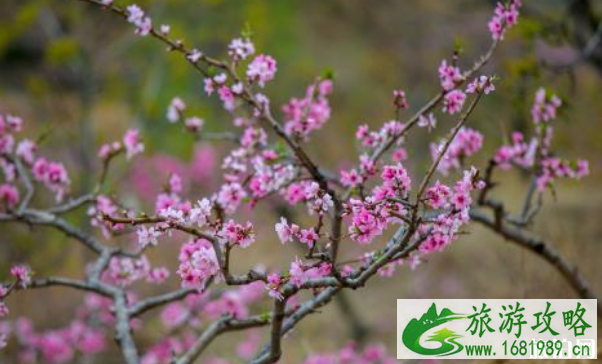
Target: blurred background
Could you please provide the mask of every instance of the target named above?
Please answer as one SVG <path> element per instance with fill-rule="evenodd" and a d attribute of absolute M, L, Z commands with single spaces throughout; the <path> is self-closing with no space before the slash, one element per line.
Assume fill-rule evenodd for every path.
<path fill-rule="evenodd" d="M 95 156 L 100 144 L 120 138 L 127 129 L 137 126 L 145 139 L 146 153 L 129 166 L 121 161 L 115 164 L 108 190 L 130 206 L 147 211 L 153 209 L 151 199 L 173 171 L 184 176 L 187 193 L 194 199 L 211 193 L 219 183 L 219 167 L 227 145 L 200 143 L 165 119 L 166 108 L 173 96 L 181 96 L 212 132 L 231 129 L 231 120 L 214 99 L 203 96 L 201 78 L 179 57 L 168 53 L 154 39 L 135 36 L 133 27 L 118 18 L 75 0 L 0 1 L 0 109 L 23 116 L 30 138 L 45 136 L 42 148 L 55 158 L 67 161 L 75 196 L 92 188 L 99 166 Z M 376 127 L 393 118 L 391 90 L 404 88 L 414 111 L 438 91 L 437 67 L 442 59 L 450 58 L 455 46 L 462 50 L 459 63 L 466 68 L 487 49 L 491 38 L 486 27 L 496 2 L 471 0 L 446 1 L 344 0 L 315 1 L 225 0 L 142 0 L 137 3 L 149 12 L 156 24 L 170 24 L 173 35 L 213 56 L 225 56 L 227 43 L 248 27 L 259 52 L 273 55 L 278 61 L 277 77 L 266 89 L 275 111 L 292 96 L 302 96 L 307 85 L 326 70 L 334 70 L 333 116 L 324 129 L 313 138 L 308 152 L 334 171 L 346 167 L 358 159 L 353 134 L 360 123 Z M 519 20 L 485 71 L 499 76 L 497 91 L 478 106 L 469 124 L 486 134 L 485 152 L 472 162 L 482 169 L 488 158 L 513 130 L 531 131 L 529 112 L 535 91 L 540 85 L 556 92 L 567 104 L 556 124 L 555 147 L 566 158 L 584 157 L 590 161 L 591 176 L 580 182 L 559 181 L 554 195 L 546 192 L 544 208 L 532 230 L 552 242 L 570 261 L 577 263 L 594 290 L 602 295 L 602 271 L 598 266 L 602 253 L 602 188 L 602 45 L 583 58 L 582 54 L 598 28 L 602 13 L 601 1 L 574 0 L 570 1 L 527 0 Z M 568 298 L 577 297 L 561 276 L 541 259 L 473 225 L 469 233 L 441 254 L 434 254 L 414 271 L 405 266 L 392 278 L 378 278 L 366 289 L 346 295 L 369 333 L 368 341 L 383 341 L 394 353 L 395 298 Z M 39 276 L 48 274 L 81 275 L 88 254 L 54 231 L 2 224 L 0 228 L 0 275 L 4 275 L 13 262 L 28 262 Z M 310 353 L 335 350 L 351 338 L 349 327 L 341 317 L 341 305 L 333 304 L 304 322 L 284 341 L 285 363 L 296 363 Z M 61 288 L 43 291 L 16 295 L 8 301 L 13 317 L 27 313 L 39 329 L 57 327 L 69 321 L 83 296 Z M 240 272 L 260 262 L 272 268 L 283 268 L 297 252 L 291 247 L 281 248 L 272 229 L 277 215 L 267 205 L 246 213 L 258 225 L 260 241 L 249 250 L 233 256 Z M 406 146 L 410 156 L 406 166 L 418 176 L 430 158 L 428 142 L 445 134 L 452 121 L 441 116 L 436 131 L 415 133 Z M 524 176 L 511 172 L 496 175 L 505 185 L 494 193 L 516 208 L 529 182 Z M 149 255 L 153 263 L 176 267 L 178 245 L 165 243 Z M 210 349 L 211 354 L 231 356 L 231 339 L 225 336 Z M 161 337 L 159 329 L 136 334 L 142 347 Z M 87 224 L 86 209 L 69 217 L 73 223 Z M 42 206 L 51 202 L 41 196 L 35 201 Z M 351 244 L 343 248 L 351 257 L 355 248 Z"/>

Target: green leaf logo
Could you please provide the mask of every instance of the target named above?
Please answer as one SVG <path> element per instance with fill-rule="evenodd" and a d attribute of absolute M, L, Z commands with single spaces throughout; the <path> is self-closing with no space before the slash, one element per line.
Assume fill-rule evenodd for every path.
<path fill-rule="evenodd" d="M 423 355 L 435 356 L 445 356 L 454 354 L 459 352 L 463 349 L 463 345 L 455 340 L 462 337 L 462 336 L 446 328 L 443 328 L 435 332 L 426 339 L 426 341 L 439 342 L 441 346 L 434 348 L 426 348 L 420 345 L 421 336 L 428 331 L 449 321 L 466 318 L 465 314 L 457 314 L 444 307 L 439 315 L 434 302 L 424 315 L 418 320 L 414 318 L 408 324 L 405 328 L 402 335 L 402 340 L 405 346 L 416 353 Z"/>

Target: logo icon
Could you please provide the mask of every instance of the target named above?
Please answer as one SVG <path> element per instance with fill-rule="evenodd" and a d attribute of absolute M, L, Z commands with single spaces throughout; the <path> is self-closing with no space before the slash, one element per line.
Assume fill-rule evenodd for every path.
<path fill-rule="evenodd" d="M 414 352 L 422 355 L 437 356 L 448 356 L 459 352 L 463 350 L 464 346 L 456 340 L 463 336 L 447 328 L 443 327 L 435 331 L 434 329 L 450 321 L 466 318 L 467 315 L 455 313 L 444 307 L 438 315 L 436 306 L 434 302 L 423 316 L 418 320 L 414 318 L 408 323 L 403 332 L 402 336 L 402 340 L 405 346 Z M 425 334 L 429 335 L 424 341 L 440 343 L 441 345 L 435 348 L 423 347 L 420 341 Z"/>

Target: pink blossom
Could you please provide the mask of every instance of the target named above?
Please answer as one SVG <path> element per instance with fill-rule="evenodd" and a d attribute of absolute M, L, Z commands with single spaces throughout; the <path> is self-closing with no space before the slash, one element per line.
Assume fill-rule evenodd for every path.
<path fill-rule="evenodd" d="M 461 111 L 462 108 L 466 99 L 466 95 L 463 91 L 455 89 L 445 94 L 443 102 L 443 111 L 448 113 L 451 115 L 455 114 Z"/>
<path fill-rule="evenodd" d="M 29 285 L 31 282 L 31 271 L 29 267 L 22 265 L 15 265 L 10 269 L 10 273 L 15 279 L 16 277 L 17 282 L 21 287 L 25 287 Z"/>
<path fill-rule="evenodd" d="M 236 105 L 234 93 L 232 91 L 228 86 L 223 85 L 218 88 L 218 95 L 221 100 L 223 103 L 224 109 L 228 111 L 232 111 L 234 110 Z"/>
<path fill-rule="evenodd" d="M 144 145 L 141 141 L 139 135 L 139 131 L 136 129 L 129 129 L 125 134 L 123 138 L 123 143 L 126 150 L 126 159 L 130 159 L 137 154 L 144 152 Z"/>
<path fill-rule="evenodd" d="M 30 164 L 34 162 L 35 157 L 35 153 L 37 149 L 37 145 L 32 141 L 28 139 L 24 139 L 18 143 L 16 150 L 16 154 L 23 159 L 26 163 Z"/>
<path fill-rule="evenodd" d="M 148 228 L 143 226 L 138 228 L 137 232 L 138 238 L 138 243 L 141 248 L 144 248 L 149 245 L 156 246 L 158 242 L 158 238 L 161 236 L 161 232 L 157 230 L 152 226 Z"/>
<path fill-rule="evenodd" d="M 172 173 L 169 178 L 169 183 L 168 181 L 169 187 L 169 192 L 178 194 L 182 192 L 183 188 L 182 179 L 180 175 L 175 173 Z"/>
<path fill-rule="evenodd" d="M 438 165 L 438 169 L 441 173 L 446 174 L 452 169 L 460 168 L 462 160 L 475 154 L 482 148 L 483 142 L 483 138 L 482 134 L 475 130 L 467 127 L 462 127 L 458 132 L 450 144 L 445 154 Z M 430 147 L 433 161 L 437 160 L 442 151 L 443 146 L 443 142 L 439 143 L 432 143 Z"/>
<path fill-rule="evenodd" d="M 226 213 L 231 214 L 235 212 L 243 200 L 247 195 L 245 191 L 239 183 L 231 183 L 222 186 L 217 196 L 217 201 L 220 206 L 224 209 Z"/>
<path fill-rule="evenodd" d="M 398 163 L 407 160 L 408 156 L 407 150 L 404 148 L 398 148 L 392 153 L 391 158 L 393 162 Z"/>
<path fill-rule="evenodd" d="M 405 92 L 402 90 L 394 90 L 393 93 L 394 100 L 394 104 L 397 108 L 406 109 L 409 107 Z"/>
<path fill-rule="evenodd" d="M 253 230 L 253 226 L 250 222 L 246 222 L 244 225 L 235 223 L 233 220 L 230 220 L 221 228 L 220 233 L 223 238 L 225 243 L 239 246 L 245 248 L 249 246 L 253 243 L 255 239 L 255 235 Z"/>
<path fill-rule="evenodd" d="M 536 125 L 542 122 L 547 122 L 556 118 L 557 114 L 557 110 L 562 104 L 562 102 L 558 96 L 552 94 L 548 94 L 544 88 L 540 88 L 537 92 L 535 98 L 534 103 L 531 110 L 531 114 Z"/>
<path fill-rule="evenodd" d="M 69 187 L 70 181 L 65 168 L 63 165 L 57 162 L 50 162 L 43 158 L 38 158 L 34 163 L 32 167 L 32 173 L 35 180 L 43 183 L 47 188 L 56 193 L 57 202 L 61 200 Z"/>
<path fill-rule="evenodd" d="M 580 179 L 584 177 L 589 175 L 589 162 L 586 160 L 579 159 L 577 163 L 577 167 L 575 173 L 575 178 Z"/>
<path fill-rule="evenodd" d="M 176 273 L 179 275 L 182 281 L 182 286 L 187 287 L 194 287 L 203 290 L 208 280 L 213 277 L 217 276 L 220 271 L 218 260 L 212 247 L 206 240 L 195 240 L 183 245 L 181 249 L 179 258 L 180 264 Z"/>
<path fill-rule="evenodd" d="M 196 205 L 193 206 L 189 212 L 188 220 L 190 224 L 199 227 L 203 227 L 209 223 L 211 216 L 213 208 L 213 204 L 208 199 L 204 198 L 204 199 L 198 201 Z"/>
<path fill-rule="evenodd" d="M 261 54 L 256 56 L 252 62 L 248 66 L 247 72 L 247 76 L 251 82 L 257 82 L 260 87 L 264 87 L 265 83 L 273 79 L 277 70 L 276 61 L 270 56 Z"/>
<path fill-rule="evenodd" d="M 341 182 L 344 186 L 349 187 L 355 187 L 359 186 L 362 182 L 362 178 L 358 172 L 354 169 L 347 171 L 342 170 L 341 173 Z"/>
<path fill-rule="evenodd" d="M 16 206 L 19 201 L 19 190 L 11 184 L 4 184 L 0 185 L 0 207 L 4 207 L 6 209 L 12 209 Z"/>
<path fill-rule="evenodd" d="M 236 318 L 243 318 L 248 316 L 248 310 L 242 296 L 236 291 L 230 291 L 225 293 L 218 299 L 208 303 L 203 309 L 203 313 L 210 319 L 216 319 L 224 315 L 230 315 Z"/>
<path fill-rule="evenodd" d="M 12 135 L 8 134 L 9 135 L 0 135 L 0 154 L 11 154 L 15 144 L 14 138 Z"/>
<path fill-rule="evenodd" d="M 44 360 L 53 364 L 62 364 L 71 361 L 74 355 L 73 349 L 67 338 L 59 332 L 51 331 L 42 336 L 39 344 L 41 353 Z"/>
<path fill-rule="evenodd" d="M 204 90 L 207 95 L 210 96 L 213 94 L 215 88 L 214 81 L 210 78 L 205 78 L 204 81 Z"/>
<path fill-rule="evenodd" d="M 296 286 L 300 287 L 306 282 L 311 279 L 314 279 L 326 276 L 331 273 L 331 269 L 332 267 L 330 263 L 325 262 L 318 265 L 311 265 L 303 263 L 300 259 L 296 258 L 291 264 L 289 272 L 289 281 Z"/>
<path fill-rule="evenodd" d="M 409 190 L 411 187 L 411 181 L 409 177 L 407 172 L 401 163 L 394 165 L 389 165 L 385 166 L 381 175 L 384 181 L 395 184 L 403 189 L 401 190 Z"/>
<path fill-rule="evenodd" d="M 512 0 L 506 5 L 500 2 L 498 2 L 493 16 L 488 25 L 489 30 L 494 40 L 503 40 L 505 33 L 509 28 L 517 23 L 519 13 L 518 9 L 522 6 L 522 0 Z"/>
<path fill-rule="evenodd" d="M 22 129 L 23 122 L 21 118 L 17 116 L 10 115 L 6 115 L 6 123 L 9 128 L 12 132 L 20 132 Z"/>
<path fill-rule="evenodd" d="M 455 88 L 456 84 L 462 80 L 462 76 L 460 70 L 456 67 L 448 64 L 446 60 L 443 60 L 438 70 L 441 86 L 445 91 L 449 91 Z"/>
<path fill-rule="evenodd" d="M 136 30 L 136 34 L 143 36 L 145 36 L 149 34 L 152 28 L 152 22 L 150 18 L 144 15 L 146 14 L 142 11 L 140 7 L 136 5 L 131 5 L 126 8 L 128 17 L 127 16 L 127 21 L 135 25 L 137 29 Z"/>
<path fill-rule="evenodd" d="M 349 227 L 349 232 L 352 239 L 361 244 L 368 244 L 376 237 L 382 234 L 387 225 L 389 215 L 383 206 L 376 204 L 372 204 L 373 200 L 369 198 L 364 204 L 362 201 L 352 199 L 350 202 L 350 207 L 352 214 L 352 221 Z"/>
<path fill-rule="evenodd" d="M 148 283 L 159 284 L 164 283 L 170 275 L 170 271 L 167 268 L 163 267 L 157 267 L 150 270 L 146 279 Z"/>
<path fill-rule="evenodd" d="M 186 56 L 186 57 L 190 62 L 195 63 L 196 63 L 202 58 L 203 54 L 202 52 L 197 49 L 192 49 Z"/>
<path fill-rule="evenodd" d="M 327 96 L 331 93 L 332 87 L 332 81 L 328 80 L 323 80 L 316 85 L 310 85 L 307 89 L 304 97 L 300 99 L 296 98 L 290 99 L 288 103 L 281 108 L 284 113 L 285 123 L 284 127 L 287 134 L 291 135 L 295 134 L 306 140 L 312 132 L 321 129 L 330 118 L 331 114 L 331 108 Z"/>
<path fill-rule="evenodd" d="M 255 53 L 255 48 L 253 44 L 250 39 L 246 38 L 237 38 L 232 40 L 228 47 L 228 53 L 232 59 L 236 62 L 241 61 L 239 60 L 244 60 Z"/>
<path fill-rule="evenodd" d="M 172 302 L 166 306 L 161 312 L 160 317 L 162 324 L 167 328 L 172 328 L 177 327 L 183 323 L 188 317 L 190 311 L 185 305 L 180 302 Z"/>
<path fill-rule="evenodd" d="M 91 225 L 93 226 L 100 227 L 104 236 L 106 237 L 110 237 L 112 231 L 121 229 L 125 226 L 122 224 L 113 224 L 108 221 L 104 221 L 103 215 L 110 216 L 114 216 L 118 209 L 118 208 L 112 200 L 106 196 L 102 195 L 97 196 L 95 205 L 90 207 L 88 210 L 88 215 L 91 216 Z"/>
<path fill-rule="evenodd" d="M 443 184 L 439 181 L 437 181 L 434 186 L 428 189 L 426 193 L 427 204 L 434 209 L 444 209 L 448 207 L 449 203 L 449 199 L 451 195 L 451 189 Z"/>
<path fill-rule="evenodd" d="M 319 238 L 319 236 L 314 229 L 303 229 L 302 231 L 301 229 L 299 236 L 299 240 L 303 243 L 308 245 L 308 247 L 312 247 Z"/>
<path fill-rule="evenodd" d="M 435 128 L 436 126 L 437 121 L 433 113 L 430 113 L 426 116 L 421 114 L 418 120 L 417 125 L 422 128 L 426 128 L 429 132 Z"/>
<path fill-rule="evenodd" d="M 281 192 L 284 196 L 285 200 L 292 205 L 297 204 L 305 199 L 304 186 L 300 183 L 292 183 L 285 189 Z"/>
<path fill-rule="evenodd" d="M 186 109 L 186 105 L 182 99 L 178 97 L 176 97 L 171 100 L 169 107 L 168 107 L 166 116 L 168 120 L 169 121 L 173 123 L 177 122 L 182 116 L 182 114 L 185 110 Z"/>
<path fill-rule="evenodd" d="M 268 290 L 268 295 L 273 298 L 280 300 L 284 298 L 280 292 L 279 289 L 282 282 L 279 275 L 275 273 L 270 273 L 267 277 L 266 289 Z"/>
<path fill-rule="evenodd" d="M 287 220 L 283 217 L 281 217 L 280 222 L 275 225 L 275 231 L 277 232 L 279 239 L 283 244 L 286 242 L 291 242 L 296 235 L 298 234 L 300 229 L 298 225 L 294 224 L 289 225 Z"/>
<path fill-rule="evenodd" d="M 232 91 L 235 95 L 239 95 L 243 94 L 244 90 L 244 86 L 242 82 L 237 82 L 231 87 Z"/>
<path fill-rule="evenodd" d="M 145 256 L 139 258 L 119 257 L 114 257 L 110 260 L 108 270 L 103 275 L 103 279 L 107 281 L 112 282 L 123 287 L 131 286 L 135 282 L 146 278 L 150 270 L 150 264 L 148 260 Z"/>
<path fill-rule="evenodd" d="M 225 72 L 221 72 L 213 77 L 213 79 L 217 84 L 221 85 L 225 84 L 228 78 L 228 76 Z"/>
<path fill-rule="evenodd" d="M 168 35 L 171 29 L 170 25 L 165 24 L 161 24 L 159 30 L 160 28 L 160 33 L 165 36 Z"/>
<path fill-rule="evenodd" d="M 466 93 L 470 94 L 482 92 L 487 95 L 495 90 L 495 87 L 493 83 L 491 78 L 486 76 L 482 75 L 473 80 L 473 81 L 469 83 L 466 89 Z"/>

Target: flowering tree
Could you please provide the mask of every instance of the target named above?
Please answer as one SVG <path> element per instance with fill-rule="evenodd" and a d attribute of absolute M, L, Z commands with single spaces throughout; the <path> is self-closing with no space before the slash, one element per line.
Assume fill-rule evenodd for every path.
<path fill-rule="evenodd" d="M 225 59 L 217 59 L 170 37 L 170 26 L 158 25 L 138 6 L 119 7 L 110 0 L 80 0 L 132 23 L 138 35 L 151 37 L 167 46 L 169 51 L 185 58 L 190 66 L 200 73 L 207 96 L 217 96 L 235 124 L 232 132 L 214 135 L 204 130 L 204 120 L 192 114 L 183 99 L 175 96 L 167 109 L 166 119 L 202 139 L 222 141 L 233 146 L 222 163 L 222 184 L 213 194 L 189 200 L 183 196 L 181 176 L 171 175 L 164 190 L 155 197 L 155 211 L 136 211 L 105 191 L 112 160 L 124 156 L 128 160 L 145 151 L 140 132 L 131 128 L 120 140 L 103 145 L 97 153 L 103 167 L 94 190 L 79 197 L 70 195 L 70 176 L 63 163 L 45 158 L 42 145 L 21 136 L 23 120 L 7 113 L 0 114 L 0 165 L 4 173 L 0 190 L 0 222 L 55 228 L 95 254 L 82 278 L 36 277 L 27 265 L 14 265 L 10 270 L 11 280 L 0 285 L 0 318 L 10 314 L 4 299 L 20 290 L 64 286 L 86 292 L 86 297 L 73 322 L 61 329 L 37 333 L 27 319 L 17 319 L 0 327 L 0 347 L 14 341 L 22 362 L 66 363 L 78 356 L 94 356 L 110 348 L 106 338 L 112 331 L 126 363 L 193 363 L 218 336 L 235 331 L 249 332 L 236 351 L 240 357 L 255 363 L 274 363 L 282 357 L 282 338 L 302 320 L 347 290 L 363 289 L 376 276 L 391 276 L 403 262 L 415 268 L 426 255 L 440 253 L 459 237 L 472 221 L 541 256 L 559 271 L 583 298 L 596 298 L 584 277 L 552 245 L 526 231 L 542 206 L 542 194 L 560 178 L 580 179 L 588 174 L 587 160 L 569 161 L 559 157 L 553 147 L 553 122 L 563 101 L 543 88 L 534 95 L 531 135 L 514 132 L 509 142 L 500 146 L 482 171 L 470 165 L 470 157 L 480 152 L 484 142 L 483 134 L 466 124 L 481 100 L 495 91 L 495 76 L 480 74 L 509 29 L 517 22 L 521 1 L 499 2 L 488 26 L 493 42 L 483 56 L 468 69 L 460 69 L 458 53 L 439 65 L 440 92 L 412 115 L 403 117 L 410 104 L 403 90 L 392 91 L 395 120 L 387 121 L 378 131 L 361 124 L 355 133 L 362 150 L 356 167 L 335 173 L 327 170 L 308 154 L 306 144 L 330 119 L 329 96 L 334 88 L 331 77 L 318 77 L 301 95 L 282 106 L 282 121 L 275 117 L 264 89 L 277 74 L 277 61 L 271 56 L 258 53 L 248 35 L 231 41 Z M 282 244 L 296 244 L 303 253 L 277 270 L 266 270 L 258 261 L 250 271 L 236 274 L 231 253 L 277 236 Z M 437 110 L 456 119 L 444 138 L 430 144 L 431 161 L 422 176 L 410 176 L 403 163 L 409 156 L 403 142 L 414 133 L 437 129 Z M 508 211 L 503 202 L 491 196 L 497 184 L 493 172 L 519 169 L 533 178 L 519 213 Z M 238 220 L 237 213 L 242 207 L 282 199 L 287 209 L 274 224 L 274 237 L 255 236 L 254 222 Z M 368 346 L 363 352 L 351 344 L 337 354 L 309 357 L 307 363 L 376 363 L 390 360 L 379 346 Z M 133 337 L 144 325 L 141 314 L 159 310 L 159 318 L 169 334 L 155 346 L 140 349 Z M 154 266 L 146 256 L 147 251 L 167 240 L 181 241 L 176 269 Z M 163 284 L 171 273 L 180 278 L 181 288 L 145 298 L 133 283 Z M 69 222 L 65 215 L 87 206 L 91 225 L 100 230 L 98 234 Z M 40 187 L 56 197 L 53 206 L 32 206 L 32 199 Z M 353 243 L 365 246 L 369 251 L 344 262 L 339 253 Z M 121 246 L 114 241 L 121 235 L 131 236 L 131 246 Z M 266 343 L 261 343 L 260 327 L 269 327 Z M 295 218 L 293 212 L 307 212 L 308 218 Z M 271 309 L 259 310 L 267 299 Z"/>

